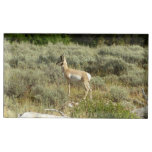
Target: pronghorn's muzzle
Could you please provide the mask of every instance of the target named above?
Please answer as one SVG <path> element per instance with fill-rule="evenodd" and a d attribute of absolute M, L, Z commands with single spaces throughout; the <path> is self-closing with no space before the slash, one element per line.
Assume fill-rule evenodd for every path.
<path fill-rule="evenodd" d="M 63 55 L 61 56 L 60 57 L 57 63 L 55 64 L 58 65 L 62 65 L 63 63 Z"/>
<path fill-rule="evenodd" d="M 56 64 L 56 65 L 60 65 L 60 66 L 64 63 L 62 61 L 58 61 Z"/>
<path fill-rule="evenodd" d="M 55 64 L 57 65 L 61 62 L 59 61 Z"/>

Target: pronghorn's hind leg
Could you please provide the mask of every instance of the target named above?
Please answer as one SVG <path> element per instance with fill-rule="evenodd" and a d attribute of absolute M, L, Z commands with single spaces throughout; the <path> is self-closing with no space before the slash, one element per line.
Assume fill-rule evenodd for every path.
<path fill-rule="evenodd" d="M 90 99 L 92 99 L 92 90 L 88 81 L 87 81 L 85 82 L 84 83 L 85 88 L 86 92 L 85 90 L 85 95 L 83 99 L 85 100 L 87 96 L 89 91 L 90 91 Z"/>
<path fill-rule="evenodd" d="M 92 101 L 92 89 L 89 84 L 90 90 L 89 89 L 90 93 L 90 98 Z"/>

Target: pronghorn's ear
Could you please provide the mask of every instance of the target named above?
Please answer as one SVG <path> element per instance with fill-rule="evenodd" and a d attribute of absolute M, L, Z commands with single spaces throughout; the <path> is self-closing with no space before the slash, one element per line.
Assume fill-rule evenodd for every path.
<path fill-rule="evenodd" d="M 61 60 L 64 60 L 64 55 L 62 55 L 60 56 Z"/>

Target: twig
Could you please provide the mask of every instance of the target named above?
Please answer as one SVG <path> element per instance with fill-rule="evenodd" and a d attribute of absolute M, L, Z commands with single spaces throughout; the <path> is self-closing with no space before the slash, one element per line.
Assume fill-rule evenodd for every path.
<path fill-rule="evenodd" d="M 148 103 L 148 97 L 145 93 L 143 88 L 142 89 L 142 93 L 144 98 Z"/>
<path fill-rule="evenodd" d="M 62 116 L 67 117 L 64 113 L 58 110 L 54 109 L 44 109 L 47 111 L 54 111 L 60 113 Z"/>

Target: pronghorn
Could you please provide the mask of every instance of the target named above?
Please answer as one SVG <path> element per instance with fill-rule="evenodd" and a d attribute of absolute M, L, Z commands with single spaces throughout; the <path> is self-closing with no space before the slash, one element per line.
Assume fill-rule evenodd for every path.
<path fill-rule="evenodd" d="M 83 99 L 85 100 L 87 96 L 89 91 L 90 91 L 90 99 L 92 99 L 92 90 L 90 86 L 89 82 L 91 79 L 91 75 L 88 73 L 87 72 L 74 69 L 68 68 L 67 62 L 63 54 L 62 57 L 61 55 L 57 63 L 56 64 L 61 66 L 62 67 L 62 71 L 64 75 L 68 82 L 68 94 L 70 97 L 70 82 L 73 81 L 79 81 L 83 83 L 85 88 L 85 95 Z"/>

